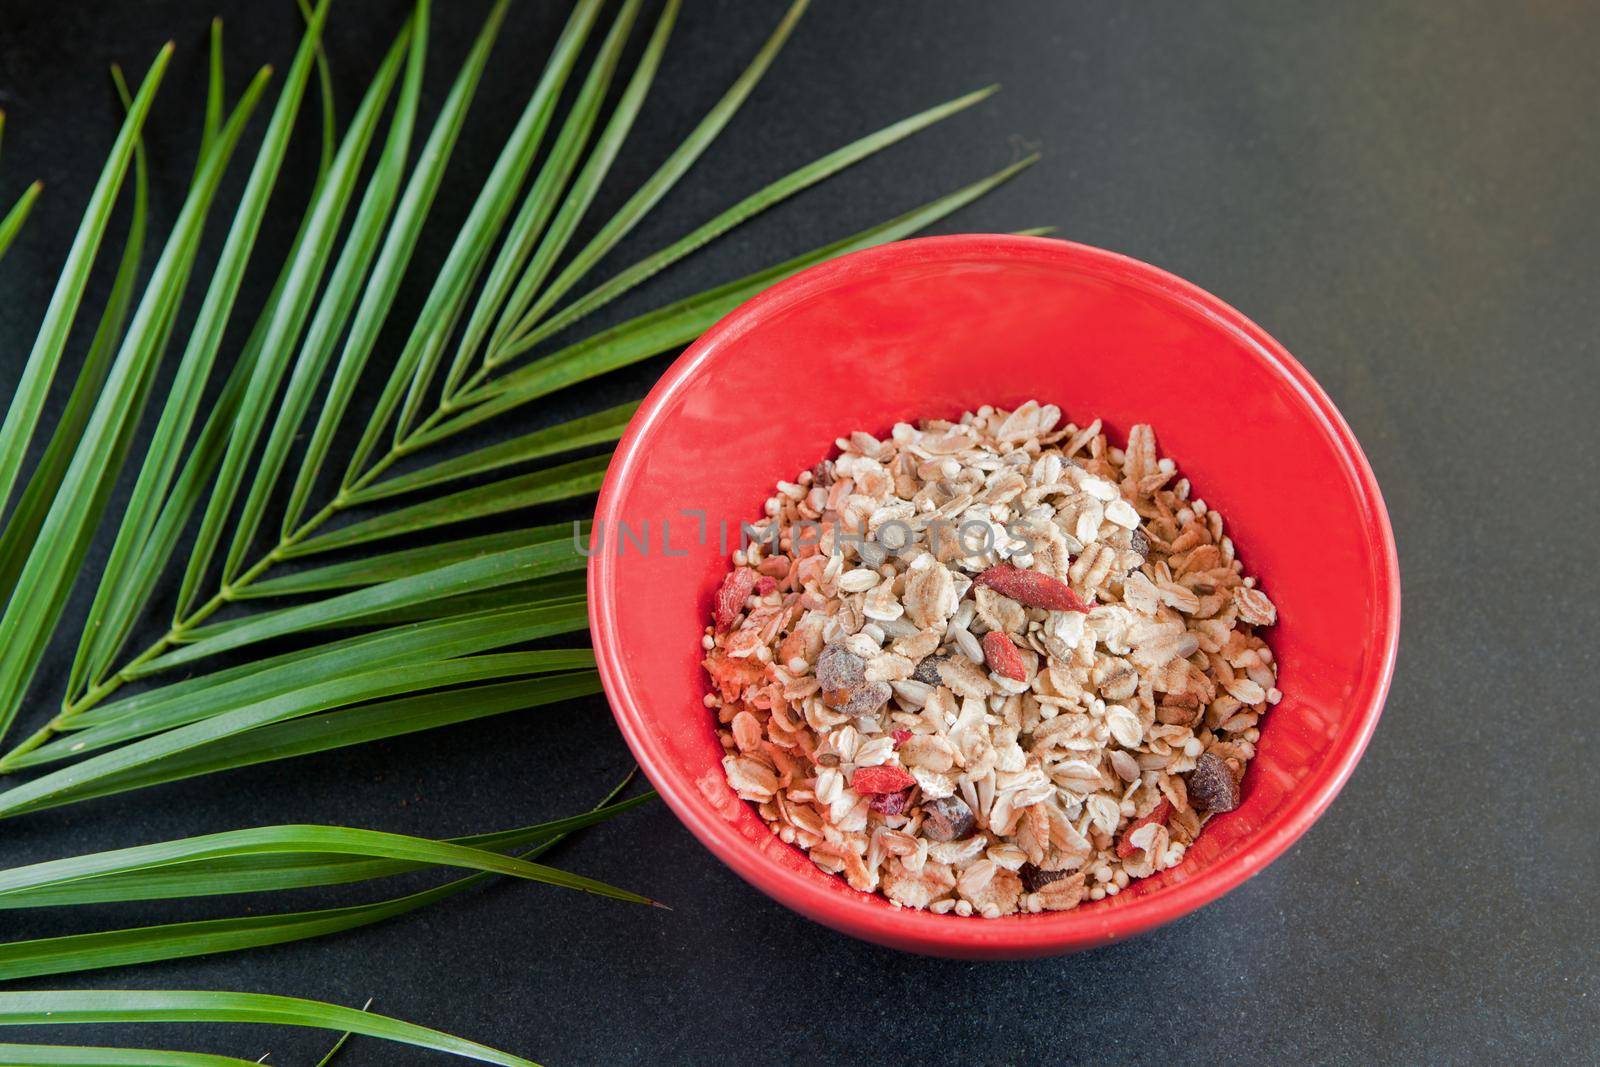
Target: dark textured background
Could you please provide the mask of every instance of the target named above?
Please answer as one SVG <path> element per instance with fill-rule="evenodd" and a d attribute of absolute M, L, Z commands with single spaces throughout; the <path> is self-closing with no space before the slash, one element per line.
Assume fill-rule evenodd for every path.
<path fill-rule="evenodd" d="M 994 79 L 1006 83 L 999 97 L 817 188 L 683 264 L 616 315 L 726 279 L 920 203 L 1039 146 L 1044 163 L 941 228 L 985 231 L 1055 223 L 1065 235 L 1150 260 L 1214 291 L 1266 327 L 1308 366 L 1344 410 L 1374 465 L 1394 518 L 1405 583 L 1405 629 L 1393 692 L 1373 745 L 1329 815 L 1268 871 L 1208 909 L 1134 942 L 1067 959 L 986 966 L 912 958 L 848 940 L 790 914 L 736 880 L 656 805 L 585 835 L 558 862 L 671 902 L 671 914 L 530 886 L 503 885 L 381 927 L 282 948 L 51 980 L 48 985 L 221 988 L 296 994 L 374 1007 L 555 1063 L 919 1062 L 1595 1062 L 1600 1045 L 1594 687 L 1596 460 L 1600 123 L 1600 7 L 1578 3 L 1115 5 L 819 1 L 738 120 L 612 262 L 626 263 L 796 164 L 903 115 Z M 591 701 L 8 821 L 2 833 L 7 864 L 255 823 L 326 820 L 438 836 L 524 824 L 587 806 L 629 762 L 602 702 Z M 198 133 L 206 19 L 226 15 L 235 92 L 249 63 L 287 60 L 298 24 L 287 1 L 0 2 L 0 104 L 9 112 L 0 193 L 41 176 L 48 190 L 24 239 L 0 268 L 0 381 L 13 382 L 118 115 L 103 72 L 113 58 L 138 71 L 167 34 L 181 46 L 150 127 L 162 233 Z M 733 78 L 782 11 L 776 2 L 688 2 L 651 103 L 601 200 L 615 206 Z M 564 4 L 526 0 L 516 4 L 419 261 L 436 265 L 552 41 Z M 200 1027 L 70 1036 L 212 1049 L 286 1065 L 313 1064 L 326 1040 L 309 1032 Z M 345 115 L 404 8 L 400 2 L 336 3 L 328 42 Z M 5 912 L 5 938 L 235 910 L 236 901 L 189 908 L 153 905 L 64 914 Z M 430 99 L 435 105 L 486 4 L 438 2 Z M 361 1039 L 347 1050 L 350 1065 L 443 1061 Z M 642 392 L 663 360 L 604 384 L 607 401 Z M 26 725 L 42 721 L 67 660 L 58 649 Z M 590 396 L 560 396 L 541 418 L 592 408 Z M 286 188 L 304 192 L 305 155 Z"/>

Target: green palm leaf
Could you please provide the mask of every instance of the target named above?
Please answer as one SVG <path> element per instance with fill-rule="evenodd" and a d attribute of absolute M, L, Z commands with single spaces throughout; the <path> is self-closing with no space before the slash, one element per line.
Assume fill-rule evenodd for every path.
<path fill-rule="evenodd" d="M 574 461 L 528 474 L 490 483 L 380 515 L 301 542 L 281 553 L 282 558 L 292 558 L 360 545 L 371 541 L 425 530 L 594 493 L 600 486 L 610 459 L 609 454 Z M 477 456 L 455 462 L 486 469 L 488 465 L 483 457 Z"/>
<path fill-rule="evenodd" d="M 255 671 L 225 683 L 190 686 L 164 700 L 156 699 L 162 690 L 146 691 L 152 697 L 136 710 L 99 722 L 74 721 L 63 725 L 72 733 L 19 757 L 16 767 L 32 766 L 70 758 L 208 718 L 220 703 L 239 706 L 301 692 L 308 708 L 328 698 L 326 686 L 342 678 L 345 682 L 343 705 L 387 695 L 354 682 L 358 668 L 365 674 L 409 661 L 417 668 L 544 635 L 565 626 L 554 620 L 570 621 L 571 597 L 530 605 L 513 612 L 498 610 L 483 618 L 477 615 L 458 616 L 398 627 L 401 640 L 337 643 L 321 654 L 297 654 L 283 667 Z M 591 651 L 558 649 L 518 653 L 516 659 L 495 660 L 509 674 L 534 675 L 586 669 L 594 665 Z M 417 638 L 419 634 L 440 638 L 437 647 L 425 648 Z M 122 705 L 115 704 L 96 710 L 109 711 Z"/>
<path fill-rule="evenodd" d="M 468 856 L 451 849 L 473 852 L 514 848 L 562 836 L 599 823 L 652 801 L 656 794 L 645 793 L 625 801 L 601 806 L 583 814 L 512 830 L 434 841 L 405 838 L 406 857 L 372 850 L 391 848 L 386 835 L 374 845 L 361 831 L 353 835 L 332 834 L 344 843 L 340 851 L 322 849 L 298 828 L 275 827 L 166 842 L 161 863 L 146 865 L 134 853 L 155 851 L 153 846 L 54 862 L 54 873 L 43 863 L 0 873 L 0 910 L 251 893 L 344 884 L 389 877 L 435 866 L 464 867 L 542 882 L 542 867 L 488 853 Z M 77 874 L 91 862 L 100 870 L 92 875 Z M 323 837 L 343 828 L 317 828 Z M 21 881 L 33 881 L 34 885 L 18 888 Z M 442 852 L 430 846 L 450 846 Z"/>
<path fill-rule="evenodd" d="M 407 390 L 426 365 L 436 362 L 481 270 L 524 175 L 530 167 L 562 89 L 601 5 L 597 0 L 579 0 L 537 86 L 477 198 L 431 290 L 404 349 L 396 361 L 380 397 L 366 421 L 366 427 L 348 463 L 344 484 L 348 488 L 358 477 Z M 505 243 L 514 245 L 526 223 L 519 217 Z M 503 1 L 491 16 L 494 21 L 503 13 Z"/>
<path fill-rule="evenodd" d="M 369 585 L 416 574 L 435 567 L 521 546 L 554 541 L 566 541 L 575 546 L 588 544 L 589 523 L 585 521 L 509 530 L 422 547 L 407 548 L 259 580 L 240 592 L 242 598 L 287 596 Z"/>
<path fill-rule="evenodd" d="M 0 1062 L 17 1067 L 138 1067 L 258 1067 L 260 1062 L 219 1055 L 140 1048 L 114 1048 L 89 1046 L 25 1045 L 0 1042 Z"/>
<path fill-rule="evenodd" d="M 36 201 L 43 189 L 43 182 L 36 181 L 28 187 L 17 201 L 0 221 L 0 256 L 1 258 L 20 232 Z"/>
<path fill-rule="evenodd" d="M 102 488 L 119 468 L 157 362 L 165 346 L 198 249 L 202 227 L 226 165 L 265 82 L 265 70 L 254 81 L 206 157 L 136 311 L 75 452 L 0 623 L 0 645 L 7 653 L 0 661 L 0 730 L 16 713 L 76 573 L 77 554 L 62 547 L 84 545 L 105 498 Z"/>
<path fill-rule="evenodd" d="M 397 447 L 359 477 L 358 483 L 282 541 L 278 547 L 254 565 L 239 571 L 241 552 L 231 552 L 233 580 L 218 594 L 183 616 L 168 635 L 87 694 L 87 704 L 102 699 L 128 678 L 147 673 L 151 664 L 174 665 L 185 658 L 168 658 L 171 647 L 186 640 L 206 616 L 241 596 L 278 561 L 400 533 L 408 533 L 588 491 L 598 482 L 599 461 L 582 461 L 569 467 L 571 478 L 558 471 L 515 478 L 488 490 L 475 491 L 371 519 L 320 538 L 306 535 L 342 509 L 411 489 L 427 488 L 439 482 L 550 455 L 566 429 L 576 430 L 573 440 L 584 444 L 615 432 L 620 419 L 600 419 L 603 429 L 586 417 L 571 427 L 554 429 L 452 460 L 424 474 L 412 473 L 366 489 L 373 476 L 399 458 L 562 386 L 684 343 L 735 303 L 779 277 L 840 252 L 893 238 L 945 215 L 1011 175 L 1016 167 L 885 224 L 766 271 L 648 315 L 516 373 L 499 382 L 488 382 L 467 398 L 473 405 L 441 426 L 435 417 L 433 428 Z M 407 350 L 417 353 L 413 359 L 402 353 L 385 400 L 381 398 L 368 429 L 385 421 L 384 409 L 392 410 L 404 382 L 414 379 L 429 339 L 420 324 L 455 317 L 475 262 L 482 261 L 483 233 L 493 229 L 490 221 L 465 229 Z M 227 509 L 216 501 L 228 493 L 224 487 L 214 494 L 209 523 L 202 523 L 200 549 L 192 554 L 179 605 L 191 603 L 213 538 L 220 535 L 221 516 Z M 562 62 L 551 63 L 540 89 L 558 87 L 594 11 L 580 7 L 556 51 Z M 509 146 L 498 170 L 515 170 L 516 146 L 525 154 L 540 126 L 524 117 L 522 144 Z M 973 101 L 964 99 L 940 109 L 938 114 L 919 116 L 879 140 L 888 141 Z M 504 198 L 515 185 L 509 179 L 492 185 L 496 196 L 480 198 L 480 204 Z M 314 475 L 314 469 L 297 478 L 293 493 L 303 498 Z M 529 110 L 537 121 L 541 94 L 537 92 Z M 170 541 L 173 523 L 162 523 L 163 541 Z M 325 421 L 320 419 L 315 439 L 326 438 Z M 493 16 L 479 45 L 492 38 Z M 380 256 L 373 283 L 383 272 L 384 256 Z M 843 164 L 836 158 L 821 169 Z M 258 401 L 253 408 L 257 418 L 262 408 Z M 254 439 L 248 427 L 243 439 Z M 224 478 L 225 483 L 236 484 L 236 478 Z M 284 420 L 282 426 L 292 426 L 294 420 Z M 336 382 L 349 377 L 336 373 Z M 120 636 L 122 625 L 111 631 Z M 405 213 L 405 200 L 397 217 Z M 494 503 L 497 493 L 505 498 Z"/>
<path fill-rule="evenodd" d="M 533 1062 L 424 1027 L 364 1011 L 309 1000 L 260 994 L 207 991 L 64 991 L 0 992 L 0 1025 L 61 1025 L 98 1023 L 214 1022 L 289 1025 L 351 1032 L 510 1067 L 528 1067 Z"/>
<path fill-rule="evenodd" d="M 49 799 L 25 810 L 37 810 L 97 797 L 109 796 L 199 776 L 470 721 L 598 693 L 601 689 L 596 672 L 565 673 L 546 679 L 461 688 L 398 698 L 268 725 L 201 744 L 161 759 L 137 764 L 126 770 L 98 775 L 90 785 L 76 789 L 69 782 Z"/>
<path fill-rule="evenodd" d="M 318 1062 L 316 1067 L 328 1067 L 338 1055 L 353 1035 L 349 1030 L 339 1036 L 329 1050 Z M 372 998 L 368 998 L 361 1010 L 365 1011 L 371 1008 Z"/>
<path fill-rule="evenodd" d="M 430 8 L 421 0 L 379 64 L 342 134 L 335 123 L 323 0 L 303 9 L 307 23 L 209 271 L 198 283 L 192 319 L 183 311 L 205 224 L 265 80 L 258 76 L 229 113 L 224 95 L 222 24 L 213 22 L 200 152 L 182 210 L 141 290 L 148 192 L 139 139 L 170 53 L 164 49 L 131 100 L 0 428 L 0 506 L 17 483 L 128 169 L 136 170 L 131 221 L 115 283 L 65 407 L 0 536 L 0 732 L 21 709 L 94 537 L 110 541 L 56 715 L 0 761 L 0 771 L 34 774 L 0 793 L 0 818 L 496 715 L 527 711 L 600 691 L 591 651 L 532 645 L 587 626 L 582 584 L 588 528 L 581 522 L 504 529 L 505 516 L 591 496 L 637 404 L 628 402 L 553 424 L 495 421 L 554 393 L 684 346 L 734 307 L 780 279 L 835 256 L 910 235 L 971 203 L 1033 163 L 1032 156 L 886 221 L 586 336 L 568 334 L 580 320 L 759 213 L 988 97 L 984 88 L 908 116 L 794 169 L 610 277 L 586 281 L 692 169 L 769 72 L 807 5 L 796 1 L 726 92 L 608 218 L 590 219 L 632 131 L 642 128 L 680 6 L 666 0 L 641 28 L 642 0 L 617 0 L 600 34 L 603 0 L 577 0 L 442 263 L 413 262 L 443 182 L 473 180 L 447 171 L 505 16 L 507 0 L 495 3 L 432 118 L 424 115 Z M 497 864 L 447 886 L 365 906 L 121 930 L 0 946 L 0 977 L 35 975 L 270 944 L 368 924 L 446 898 L 516 864 L 490 850 L 555 839 L 549 827 L 438 843 L 428 854 L 334 856 L 356 830 L 313 841 L 301 827 L 272 830 L 298 857 L 201 853 L 202 848 L 264 848 L 260 828 L 0 873 L 0 908 L 225 892 L 257 882 L 380 877 L 425 861 Z M 314 69 L 320 84 L 322 156 L 311 197 L 283 259 L 260 263 L 257 237 L 280 220 L 272 201 Z M 34 189 L 0 223 L 1 253 L 34 202 Z M 150 397 L 169 341 L 182 335 L 165 394 Z M 130 484 L 116 522 L 103 521 L 128 459 Z M 265 301 L 247 296 L 246 271 L 276 278 Z M 141 648 L 130 640 L 168 609 L 172 623 Z M 365 1034 L 376 1017 L 353 1013 L 332 1028 Z M 427 292 L 417 309 L 398 305 L 402 284 Z M 156 412 L 131 456 L 145 407 Z M 493 520 L 498 529 L 450 530 Z"/>
<path fill-rule="evenodd" d="M 181 446 L 195 417 L 202 391 L 218 351 L 286 149 L 298 101 L 309 69 L 311 46 L 321 29 L 321 12 L 312 22 L 306 45 L 291 70 L 243 194 L 235 218 L 148 450 L 88 619 L 68 692 L 75 694 L 89 675 L 103 668 L 125 636 L 146 586 L 129 571 L 148 542 L 182 455 Z M 209 132 L 212 120 L 221 110 L 220 24 L 214 24 L 206 145 L 215 142 L 217 135 Z"/>
<path fill-rule="evenodd" d="M 503 376 L 463 398 L 466 411 L 421 437 L 421 444 L 431 444 L 556 391 L 686 344 L 729 312 L 765 288 L 808 267 L 843 254 L 906 237 L 959 209 L 1006 181 L 1038 159 L 1032 155 L 958 191 L 935 200 L 891 220 L 749 276 L 677 302 L 579 342 Z"/>
<path fill-rule="evenodd" d="M 110 361 L 119 343 L 131 302 L 144 245 L 148 216 L 149 176 L 142 140 L 135 140 L 135 187 L 132 216 L 112 289 L 76 381 L 44 453 L 0 535 L 0 599 L 10 595 L 65 474 L 110 367 Z M 113 77 L 128 106 L 132 103 L 119 69 L 113 67 Z"/>
<path fill-rule="evenodd" d="M 403 195 L 367 285 L 325 399 L 285 509 L 280 540 L 290 542 L 332 445 L 334 433 L 346 411 L 399 287 L 429 209 L 436 194 L 501 23 L 509 0 L 498 0 L 450 90 L 421 153 L 421 157 Z M 424 20 L 418 18 L 418 34 L 425 32 Z M 593 10 L 592 6 L 580 8 L 574 17 Z M 331 512 L 325 508 L 315 522 Z"/>
<path fill-rule="evenodd" d="M 347 856 L 390 861 L 396 864 L 393 873 L 428 865 L 455 867 L 490 872 L 569 888 L 636 903 L 654 903 L 647 898 L 590 879 L 466 845 L 346 827 L 297 825 L 264 827 L 226 832 L 30 865 L 0 872 L 0 909 L 37 906 L 28 902 L 32 894 L 169 866 L 184 866 L 196 884 L 196 895 L 237 892 L 238 870 L 213 875 L 195 870 L 197 865 L 233 859 L 272 856 Z M 324 884 L 312 873 L 301 876 L 300 885 Z"/>
<path fill-rule="evenodd" d="M 668 0 L 637 66 L 611 116 L 582 166 L 516 286 L 500 311 L 499 332 L 525 308 L 553 268 L 600 187 L 638 115 L 659 65 L 679 10 L 679 0 Z M 554 153 L 530 196 L 540 196 L 542 213 L 547 213 L 577 160 L 577 151 L 598 113 L 601 94 L 597 93 L 585 109 L 574 108 L 574 116 L 583 119 L 570 143 L 573 150 L 561 158 Z M 443 389 L 446 400 L 454 395 L 481 334 L 468 329 Z M 402 420 L 395 441 L 403 441 L 410 427 L 409 420 Z M 567 145 L 558 144 L 558 152 Z"/>
<path fill-rule="evenodd" d="M 435 904 L 487 883 L 496 875 L 481 872 L 425 890 L 370 903 L 297 912 L 178 923 L 35 940 L 0 945 L 0 980 L 49 975 L 225 952 L 308 939 L 379 923 Z M 574 826 L 540 838 L 540 842 L 517 858 L 532 862 L 576 830 Z M 625 805 L 612 803 L 632 778 L 630 773 L 588 815 L 621 813 Z M 478 840 L 490 845 L 488 838 L 507 835 L 486 835 Z"/>
<path fill-rule="evenodd" d="M 371 611 L 503 586 L 557 572 L 571 567 L 571 554 L 562 543 L 544 543 L 493 553 L 268 615 L 255 616 L 255 621 L 231 629 L 228 633 L 183 646 L 140 668 L 146 675 L 256 642 L 282 637 L 316 627 L 356 619 Z"/>
<path fill-rule="evenodd" d="M 35 181 L 25 191 L 9 211 L 0 220 L 0 257 L 1 259 L 19 233 L 43 188 L 42 182 Z M 0 135 L 4 134 L 5 112 L 0 109 Z M 0 494 L 0 506 L 3 506 L 4 494 Z"/>
<path fill-rule="evenodd" d="M 242 487 L 245 467 L 270 413 L 275 412 L 275 399 L 289 356 L 311 310 L 313 295 L 319 285 L 370 140 L 382 105 L 399 70 L 404 41 L 402 33 L 385 60 L 315 199 L 305 239 L 299 246 L 252 370 L 252 377 L 234 422 L 232 433 L 180 588 L 180 602 L 187 602 L 199 584 L 219 540 L 224 534 L 224 523 Z M 230 550 L 223 569 L 224 586 L 236 575 L 242 549 Z M 254 522 L 248 500 L 239 532 Z"/>
<path fill-rule="evenodd" d="M 508 334 L 523 333 L 609 252 L 655 205 L 683 177 L 733 117 L 769 69 L 807 7 L 809 0 L 795 0 L 783 19 L 743 73 L 687 137 L 547 287 L 546 285 L 529 307 L 526 299 L 509 305 L 486 359 L 487 362 Z M 525 295 L 530 297 L 539 287 L 530 284 Z"/>
<path fill-rule="evenodd" d="M 530 187 L 466 327 L 444 391 L 450 395 L 468 356 L 481 340 L 491 318 L 504 299 L 516 271 L 526 261 L 535 241 L 541 238 L 534 264 L 544 257 L 568 216 L 566 205 L 548 234 L 544 232 L 558 197 L 581 159 L 640 5 L 634 0 L 625 1 L 600 49 L 543 166 Z M 593 167 L 604 166 L 606 147 L 614 145 L 625 131 L 659 62 L 667 34 L 676 18 L 678 0 L 669 0 L 652 38 L 605 134 L 597 145 L 568 200 L 592 178 Z M 442 353 L 442 346 L 430 346 L 413 379 L 395 436 L 396 441 L 403 440 L 431 379 L 434 365 Z"/>
<path fill-rule="evenodd" d="M 921 130 L 978 103 L 998 90 L 998 86 L 990 86 L 914 115 L 845 146 L 785 175 L 661 250 L 617 273 L 540 324 L 539 319 L 582 275 L 571 268 L 557 279 L 518 325 L 510 342 L 497 351 L 496 363 L 503 363 L 554 335 L 747 220 L 824 179 Z M 582 262 L 582 257 L 574 260 L 574 267 Z"/>
<path fill-rule="evenodd" d="M 491 649 L 549 634 L 543 627 L 548 615 L 541 609 L 518 604 L 505 604 L 493 610 L 384 629 L 249 662 L 234 667 L 145 690 L 115 702 L 83 709 L 70 716 L 69 728 L 123 720 L 133 714 L 147 714 L 187 699 L 196 717 L 203 717 L 206 708 L 246 702 L 287 691 L 302 682 L 309 683 L 338 677 L 361 665 L 376 668 L 409 660 L 420 652 L 431 657 L 446 658 Z"/>
<path fill-rule="evenodd" d="M 188 752 L 267 726 L 323 711 L 395 695 L 536 673 L 545 667 L 544 653 L 528 652 L 477 655 L 439 662 L 416 663 L 344 676 L 249 703 L 120 746 L 0 793 L 0 817 L 124 791 L 123 778 L 161 772 L 157 765 Z M 584 606 L 581 601 L 569 606 L 564 629 L 582 625 Z"/>
<path fill-rule="evenodd" d="M 27 442 L 32 435 L 84 291 L 114 203 L 173 48 L 169 42 L 157 55 L 134 101 L 95 188 L 67 258 L 36 341 L 11 400 L 4 422 L 0 424 L 0 507 L 7 500 L 18 473 Z"/>

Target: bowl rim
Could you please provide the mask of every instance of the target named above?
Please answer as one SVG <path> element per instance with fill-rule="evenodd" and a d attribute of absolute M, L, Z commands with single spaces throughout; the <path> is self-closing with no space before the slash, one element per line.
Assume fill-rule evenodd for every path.
<path fill-rule="evenodd" d="M 1372 470 L 1344 417 L 1309 373 L 1271 335 L 1216 296 L 1153 265 L 1105 249 L 1057 239 L 1000 234 L 960 234 L 899 241 L 862 250 L 816 265 L 776 284 L 729 312 L 678 357 L 644 399 L 618 444 L 598 497 L 594 527 L 615 526 L 621 501 L 639 473 L 641 447 L 662 425 L 675 401 L 716 353 L 768 318 L 848 278 L 943 261 L 1060 262 L 1142 288 L 1198 312 L 1238 338 L 1266 368 L 1288 384 L 1336 448 L 1345 473 L 1357 487 L 1362 507 L 1358 518 L 1367 547 L 1380 655 L 1371 658 L 1349 702 L 1359 709 L 1354 728 L 1345 730 L 1301 801 L 1256 830 L 1249 846 L 1192 878 L 1120 906 L 1024 916 L 1016 921 L 980 920 L 883 907 L 880 902 L 822 889 L 804 876 L 769 862 L 743 833 L 703 811 L 696 794 L 664 771 L 670 761 L 646 727 L 646 704 L 628 683 L 617 638 L 615 572 L 609 553 L 593 552 L 588 563 L 589 614 L 599 673 L 617 724 L 640 766 L 675 815 L 702 844 L 750 884 L 799 913 L 859 938 L 928 954 L 1002 958 L 1060 953 L 1107 943 L 1153 929 L 1201 907 L 1237 887 L 1277 858 L 1323 814 L 1351 775 L 1377 725 L 1395 669 L 1400 625 L 1400 581 L 1397 553 L 1388 513 Z"/>

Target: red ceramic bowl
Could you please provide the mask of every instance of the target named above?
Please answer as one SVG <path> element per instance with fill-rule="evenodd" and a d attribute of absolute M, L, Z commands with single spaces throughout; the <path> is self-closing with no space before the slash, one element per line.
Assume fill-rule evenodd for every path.
<path fill-rule="evenodd" d="M 1399 626 L 1399 581 L 1392 531 L 1373 475 L 1343 418 L 1305 370 L 1260 328 L 1211 295 L 1152 266 L 1106 251 L 1045 238 L 971 235 L 916 240 L 875 248 L 820 265 L 770 289 L 724 318 L 678 360 L 650 393 L 621 442 L 600 494 L 589 587 L 593 635 L 602 677 L 621 730 L 646 774 L 688 829 L 745 880 L 796 911 L 853 936 L 915 952 L 970 958 L 1037 957 L 1101 945 L 1156 927 L 1218 898 L 1276 858 L 1323 813 L 1351 772 L 1375 727 L 1392 674 Z M 730 566 L 718 522 L 737 547 L 739 522 L 756 519 L 772 487 L 832 453 L 834 439 L 858 428 L 883 435 L 898 421 L 957 416 L 984 403 L 1012 406 L 1030 398 L 1057 404 L 1080 425 L 1100 416 L 1119 442 L 1136 421 L 1153 424 L 1162 454 L 1174 456 L 1198 495 L 1223 512 L 1239 553 L 1278 607 L 1280 622 L 1268 635 L 1280 667 L 1283 702 L 1266 717 L 1238 810 L 1213 820 L 1179 866 L 1069 912 L 985 920 L 901 910 L 816 869 L 801 852 L 777 839 L 725 782 L 702 670 L 700 641 L 714 591 Z M 648 552 L 620 534 L 623 521 L 634 535 L 648 523 Z"/>

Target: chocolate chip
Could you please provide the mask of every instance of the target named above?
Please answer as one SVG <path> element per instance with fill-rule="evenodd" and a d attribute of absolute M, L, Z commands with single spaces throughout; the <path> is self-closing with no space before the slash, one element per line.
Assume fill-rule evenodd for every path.
<path fill-rule="evenodd" d="M 1187 777 L 1187 794 L 1192 804 L 1200 810 L 1217 813 L 1234 810 L 1240 802 L 1240 792 L 1238 783 L 1225 761 L 1210 753 L 1199 756 L 1196 767 Z"/>
<path fill-rule="evenodd" d="M 933 686 L 942 685 L 942 679 L 939 672 L 939 665 L 949 657 L 938 654 L 931 654 L 918 662 L 911 677 L 913 680 Z"/>
<path fill-rule="evenodd" d="M 1025 892 L 1036 892 L 1045 886 L 1060 879 L 1067 877 L 1073 872 L 1066 870 L 1049 870 L 1043 869 L 1031 863 L 1026 863 L 1018 870 Z"/>
<path fill-rule="evenodd" d="M 924 802 L 923 810 L 922 835 L 931 841 L 946 842 L 957 840 L 968 836 L 974 828 L 975 820 L 972 809 L 957 795 Z"/>

